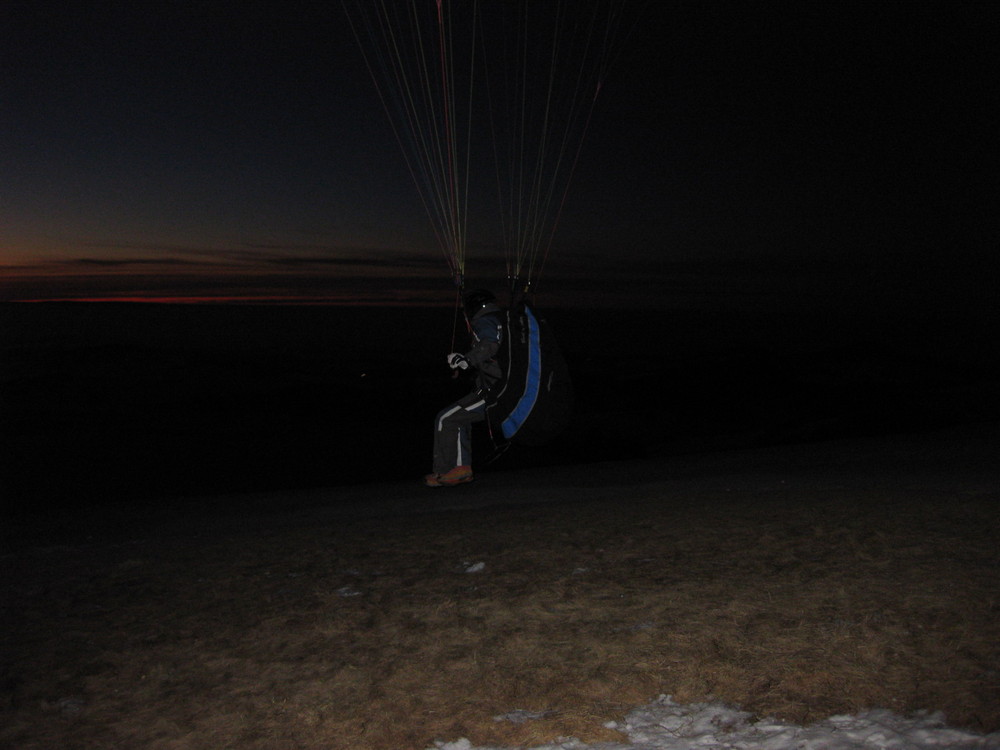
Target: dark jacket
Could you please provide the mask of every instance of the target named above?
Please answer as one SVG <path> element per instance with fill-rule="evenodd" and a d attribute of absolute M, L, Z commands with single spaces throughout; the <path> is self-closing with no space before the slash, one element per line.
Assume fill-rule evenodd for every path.
<path fill-rule="evenodd" d="M 488 304 L 476 313 L 470 322 L 471 333 L 473 340 L 473 347 L 464 355 L 476 372 L 476 388 L 482 395 L 488 396 L 502 380 L 502 369 L 497 361 L 496 356 L 503 338 L 503 315 L 501 309 L 495 304 Z"/>

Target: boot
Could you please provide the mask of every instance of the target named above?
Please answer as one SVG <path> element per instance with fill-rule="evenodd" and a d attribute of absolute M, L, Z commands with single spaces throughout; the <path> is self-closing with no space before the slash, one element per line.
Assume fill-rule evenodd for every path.
<path fill-rule="evenodd" d="M 424 479 L 425 485 L 431 487 L 452 486 L 473 481 L 473 472 L 471 466 L 458 466 L 442 474 L 427 474 Z"/>

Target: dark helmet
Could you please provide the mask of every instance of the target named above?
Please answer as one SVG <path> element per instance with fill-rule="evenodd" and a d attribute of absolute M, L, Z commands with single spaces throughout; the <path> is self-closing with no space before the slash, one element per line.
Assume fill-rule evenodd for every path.
<path fill-rule="evenodd" d="M 470 320 L 481 310 L 488 305 L 492 304 L 496 304 L 496 298 L 490 291 L 482 289 L 476 289 L 468 292 L 463 295 L 463 303 L 465 314 Z"/>

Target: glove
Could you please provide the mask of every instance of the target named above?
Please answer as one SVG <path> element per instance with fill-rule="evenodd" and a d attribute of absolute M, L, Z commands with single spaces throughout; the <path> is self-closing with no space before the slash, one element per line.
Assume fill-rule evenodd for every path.
<path fill-rule="evenodd" d="M 452 353 L 448 355 L 447 360 L 449 367 L 454 370 L 459 369 L 465 370 L 469 368 L 469 363 L 465 356 L 459 353 Z"/>

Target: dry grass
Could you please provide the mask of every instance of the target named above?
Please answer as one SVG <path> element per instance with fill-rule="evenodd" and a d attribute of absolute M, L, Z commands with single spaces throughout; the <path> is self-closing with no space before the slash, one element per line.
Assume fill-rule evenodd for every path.
<path fill-rule="evenodd" d="M 1000 730 L 1000 556 L 996 494 L 847 491 L 668 492 L 663 485 L 611 490 L 602 502 L 552 504 L 379 519 L 355 519 L 128 543 L 28 551 L 4 558 L 6 631 L 0 710 L 0 746 L 15 748 L 418 748 L 464 736 L 479 744 L 538 744 L 571 734 L 588 742 L 623 739 L 601 725 L 665 692 L 684 703 L 712 698 L 801 723 L 871 707 L 944 710 L 950 723 L 985 731 Z M 520 725 L 492 718 L 518 708 L 551 713 Z M 467 573 L 468 564 L 482 561 L 483 572 Z"/>

